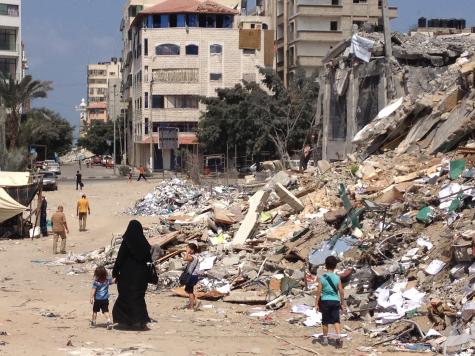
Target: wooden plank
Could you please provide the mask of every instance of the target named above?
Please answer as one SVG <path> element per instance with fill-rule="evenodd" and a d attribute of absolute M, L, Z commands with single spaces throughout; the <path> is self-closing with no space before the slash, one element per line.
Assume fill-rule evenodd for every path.
<path fill-rule="evenodd" d="M 179 233 L 180 232 L 176 231 L 166 234 L 167 235 L 155 236 L 153 237 L 148 240 L 151 246 L 152 245 L 158 245 L 161 247 L 163 247 L 167 245 L 172 242 L 176 241 Z"/>

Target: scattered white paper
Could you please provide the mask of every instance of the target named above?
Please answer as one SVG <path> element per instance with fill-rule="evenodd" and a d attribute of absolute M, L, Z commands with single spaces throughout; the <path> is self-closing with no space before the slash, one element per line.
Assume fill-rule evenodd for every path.
<path fill-rule="evenodd" d="M 418 246 L 422 247 L 426 247 L 429 251 L 430 250 L 433 248 L 433 244 L 429 241 L 421 237 L 419 238 L 418 238 L 416 242 Z"/>
<path fill-rule="evenodd" d="M 214 263 L 217 257 L 215 256 L 209 256 L 211 257 L 207 257 L 200 261 L 199 267 L 199 271 L 204 271 L 212 269 L 214 265 Z"/>
<path fill-rule="evenodd" d="M 403 293 L 403 296 L 404 298 L 420 304 L 426 293 L 420 292 L 415 288 L 411 288 Z"/>
<path fill-rule="evenodd" d="M 426 267 L 425 272 L 430 275 L 435 275 L 437 274 L 445 267 L 446 263 L 440 260 L 434 260 Z"/>

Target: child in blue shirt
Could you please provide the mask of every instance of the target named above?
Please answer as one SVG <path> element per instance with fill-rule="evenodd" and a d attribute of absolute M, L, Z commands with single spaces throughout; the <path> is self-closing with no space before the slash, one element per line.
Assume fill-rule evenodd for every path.
<path fill-rule="evenodd" d="M 90 293 L 90 303 L 93 304 L 93 311 L 91 323 L 91 326 L 96 326 L 97 313 L 101 311 L 107 319 L 107 328 L 111 330 L 112 324 L 109 312 L 109 286 L 115 282 L 112 278 L 108 277 L 108 273 L 104 266 L 100 266 L 95 269 L 94 275 L 94 279 Z"/>
<path fill-rule="evenodd" d="M 335 331 L 337 335 L 336 346 L 340 349 L 343 345 L 341 335 L 340 310 L 345 311 L 344 290 L 340 278 L 335 272 L 338 261 L 335 256 L 328 256 L 325 261 L 325 266 L 327 271 L 320 279 L 316 294 L 316 310 L 322 312 L 322 321 L 323 333 L 322 344 L 328 345 L 328 339 L 329 325 L 334 325 Z"/>

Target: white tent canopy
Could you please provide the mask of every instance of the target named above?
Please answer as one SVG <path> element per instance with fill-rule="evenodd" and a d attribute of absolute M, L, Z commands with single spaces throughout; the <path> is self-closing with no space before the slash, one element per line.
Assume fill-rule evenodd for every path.
<path fill-rule="evenodd" d="M 28 208 L 22 205 L 17 202 L 2 188 L 0 188 L 0 224 L 7 220 L 15 216 L 20 214 Z"/>
<path fill-rule="evenodd" d="M 28 172 L 9 172 L 1 171 L 0 174 L 0 187 L 8 187 L 25 186 L 29 184 L 30 182 L 30 173 Z"/>

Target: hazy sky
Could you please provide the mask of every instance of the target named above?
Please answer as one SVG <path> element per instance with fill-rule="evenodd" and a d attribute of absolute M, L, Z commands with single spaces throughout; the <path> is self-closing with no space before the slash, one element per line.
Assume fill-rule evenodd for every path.
<path fill-rule="evenodd" d="M 73 124 L 78 126 L 79 116 L 74 109 L 86 95 L 86 64 L 92 63 L 120 56 L 121 42 L 119 28 L 124 0 L 23 0 L 23 36 L 30 67 L 29 73 L 37 79 L 53 80 L 55 90 L 51 92 L 48 99 L 35 101 L 33 106 L 45 106 L 59 112 Z M 411 25 L 416 24 L 419 17 L 434 18 L 440 17 L 449 18 L 466 18 L 468 26 L 475 25 L 475 0 L 390 0 L 390 5 L 399 7 L 399 17 L 391 23 L 393 30 L 406 31 Z"/>

